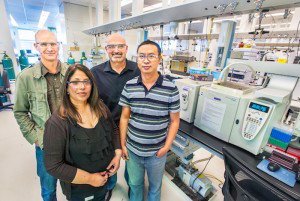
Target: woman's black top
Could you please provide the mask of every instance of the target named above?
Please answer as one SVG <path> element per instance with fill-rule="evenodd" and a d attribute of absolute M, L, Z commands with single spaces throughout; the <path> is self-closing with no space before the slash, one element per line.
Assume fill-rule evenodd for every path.
<path fill-rule="evenodd" d="M 73 166 L 91 173 L 101 172 L 105 171 L 114 156 L 114 151 L 112 143 L 111 130 L 113 129 L 106 128 L 107 122 L 106 123 L 103 117 L 102 117 L 94 128 L 84 128 L 77 124 L 71 124 L 70 155 L 73 162 Z M 79 195 L 85 197 L 95 193 L 99 193 L 99 191 L 104 191 L 105 194 L 105 190 L 102 186 L 97 188 L 89 185 L 83 185 L 71 184 L 71 195 Z"/>
<path fill-rule="evenodd" d="M 98 194 L 105 191 L 105 187 L 104 186 L 96 188 L 89 185 L 77 184 L 71 184 L 75 177 L 78 168 L 86 171 L 90 173 L 93 173 L 105 171 L 114 156 L 114 149 L 120 149 L 120 144 L 118 127 L 114 123 L 107 108 L 108 115 L 108 119 L 101 117 L 94 128 L 84 128 L 77 124 L 76 121 L 66 119 L 66 120 L 60 118 L 57 113 L 54 113 L 45 124 L 44 143 L 44 147 L 45 167 L 49 173 L 60 180 L 63 192 L 66 195 L 67 199 L 70 199 L 71 194 L 84 196 L 86 194 L 87 196 L 94 193 Z"/>

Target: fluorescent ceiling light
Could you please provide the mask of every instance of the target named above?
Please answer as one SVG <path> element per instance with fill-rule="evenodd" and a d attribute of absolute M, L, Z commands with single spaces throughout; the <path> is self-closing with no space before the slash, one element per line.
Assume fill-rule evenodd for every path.
<path fill-rule="evenodd" d="M 163 7 L 162 6 L 162 3 L 158 3 L 147 7 L 144 7 L 143 12 L 145 12 L 159 8 Z"/>
<path fill-rule="evenodd" d="M 195 20 L 197 21 L 192 21 L 192 23 L 201 23 L 203 21 L 201 20 Z"/>
<path fill-rule="evenodd" d="M 15 20 L 11 14 L 10 15 L 11 24 L 16 27 L 18 27 L 19 26 L 17 22 Z"/>
<path fill-rule="evenodd" d="M 121 7 L 125 6 L 132 3 L 132 0 L 122 0 L 121 3 Z"/>
<path fill-rule="evenodd" d="M 46 11 L 42 11 L 42 13 L 41 13 L 38 25 L 38 28 L 42 29 L 43 28 L 46 21 L 50 13 L 51 12 Z"/>
<path fill-rule="evenodd" d="M 214 23 L 221 22 L 226 20 L 235 21 L 241 20 L 241 18 L 232 18 L 228 19 L 224 18 L 224 19 L 213 20 Z"/>

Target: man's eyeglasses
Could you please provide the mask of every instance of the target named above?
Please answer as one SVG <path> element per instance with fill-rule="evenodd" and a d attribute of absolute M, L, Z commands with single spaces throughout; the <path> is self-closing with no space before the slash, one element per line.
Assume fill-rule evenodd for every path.
<path fill-rule="evenodd" d="M 42 43 L 35 43 L 41 46 L 43 48 L 47 48 L 49 46 L 53 48 L 57 47 L 59 44 L 58 42 L 54 43 L 54 42 L 49 43 L 45 42 L 40 42 Z"/>
<path fill-rule="evenodd" d="M 127 45 L 125 44 L 110 44 L 105 47 L 109 50 L 112 50 L 116 48 L 116 47 L 121 50 L 125 48 Z"/>
<path fill-rule="evenodd" d="M 152 54 L 147 55 L 141 54 L 139 56 L 138 54 L 138 58 L 137 56 L 138 60 L 143 61 L 147 58 L 149 61 L 155 61 L 158 57 L 158 55 Z"/>
<path fill-rule="evenodd" d="M 78 87 L 83 85 L 84 86 L 91 86 L 91 81 L 89 80 L 86 80 L 82 81 L 69 81 L 66 83 L 75 87 Z"/>

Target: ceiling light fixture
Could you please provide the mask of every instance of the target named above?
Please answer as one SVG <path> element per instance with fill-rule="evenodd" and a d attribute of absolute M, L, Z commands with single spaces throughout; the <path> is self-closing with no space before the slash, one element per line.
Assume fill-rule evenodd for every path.
<path fill-rule="evenodd" d="M 194 21 L 190 22 L 192 23 L 202 23 L 204 21 L 200 20 L 196 20 Z"/>
<path fill-rule="evenodd" d="M 46 21 L 50 13 L 51 12 L 46 11 L 42 11 L 42 13 L 41 13 L 38 25 L 38 28 L 41 29 L 43 28 Z"/>
<path fill-rule="evenodd" d="M 132 3 L 132 0 L 122 0 L 121 3 L 121 7 L 125 6 Z"/>
<path fill-rule="evenodd" d="M 10 19 L 11 23 L 14 27 L 18 27 L 19 26 L 17 22 L 15 20 L 11 14 L 10 15 Z"/>
<path fill-rule="evenodd" d="M 238 17 L 236 18 L 231 18 L 225 19 L 227 18 L 222 19 L 218 19 L 213 21 L 215 23 L 221 22 L 227 20 L 234 21 L 238 21 L 242 19 Z"/>

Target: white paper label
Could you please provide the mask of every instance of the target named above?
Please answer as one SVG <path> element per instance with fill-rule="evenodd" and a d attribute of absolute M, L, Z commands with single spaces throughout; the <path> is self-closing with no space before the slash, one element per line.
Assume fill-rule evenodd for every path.
<path fill-rule="evenodd" d="M 84 201 L 89 201 L 94 199 L 94 196 L 88 196 L 90 197 L 86 197 Z"/>
<path fill-rule="evenodd" d="M 205 98 L 204 103 L 203 110 L 201 116 L 201 124 L 219 133 L 221 129 L 225 113 L 226 109 L 226 104 L 219 102 L 221 101 L 216 101 Z"/>

